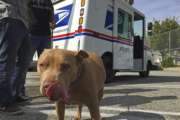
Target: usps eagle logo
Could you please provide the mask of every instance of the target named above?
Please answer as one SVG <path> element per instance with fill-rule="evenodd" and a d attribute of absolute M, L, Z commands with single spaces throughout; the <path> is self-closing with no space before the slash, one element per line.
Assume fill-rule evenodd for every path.
<path fill-rule="evenodd" d="M 72 5 L 73 7 L 72 3 L 71 5 L 66 6 L 55 10 L 55 17 L 56 27 L 63 27 L 68 25 L 71 13 L 72 9 Z"/>

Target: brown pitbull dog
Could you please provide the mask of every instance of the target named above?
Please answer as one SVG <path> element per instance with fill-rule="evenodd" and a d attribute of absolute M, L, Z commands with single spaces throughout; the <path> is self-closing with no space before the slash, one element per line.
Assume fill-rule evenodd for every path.
<path fill-rule="evenodd" d="M 57 102 L 56 103 L 56 108 L 58 120 L 64 120 L 65 112 L 65 104 L 77 104 L 78 108 L 77 115 L 75 116 L 75 120 L 80 120 L 81 116 L 82 106 L 85 105 L 87 106 L 90 112 L 91 118 L 93 120 L 101 120 L 99 108 L 100 102 L 103 96 L 103 92 L 105 79 L 105 71 L 103 63 L 100 57 L 93 53 L 86 53 L 85 51 L 81 51 L 77 52 L 64 50 L 60 49 L 48 49 L 43 52 L 38 61 L 37 69 L 40 74 L 40 78 L 41 84 L 40 89 L 41 93 L 49 98 L 49 100 Z"/>

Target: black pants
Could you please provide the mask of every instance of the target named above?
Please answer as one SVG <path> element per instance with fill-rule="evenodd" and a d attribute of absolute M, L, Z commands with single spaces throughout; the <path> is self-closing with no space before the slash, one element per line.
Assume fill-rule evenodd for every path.
<path fill-rule="evenodd" d="M 8 18 L 4 18 L 0 20 L 0 97 L 0 105 L 8 105 L 12 103 L 15 98 L 13 97 L 25 91 L 24 89 L 25 80 L 28 67 L 30 62 L 30 58 L 29 55 L 31 51 L 31 40 L 30 42 L 28 31 L 22 21 L 16 19 Z"/>

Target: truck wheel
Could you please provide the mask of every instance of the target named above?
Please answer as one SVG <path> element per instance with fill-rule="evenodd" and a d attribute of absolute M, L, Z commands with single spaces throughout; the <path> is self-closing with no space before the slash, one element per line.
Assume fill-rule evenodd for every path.
<path fill-rule="evenodd" d="M 148 77 L 149 76 L 151 64 L 149 63 L 148 62 L 146 71 L 143 71 L 139 72 L 139 76 L 142 77 Z"/>
<path fill-rule="evenodd" d="M 105 83 L 108 83 L 112 81 L 114 76 L 114 74 L 112 66 L 112 60 L 110 56 L 107 56 L 102 58 L 103 60 L 104 65 L 106 72 L 106 78 Z"/>

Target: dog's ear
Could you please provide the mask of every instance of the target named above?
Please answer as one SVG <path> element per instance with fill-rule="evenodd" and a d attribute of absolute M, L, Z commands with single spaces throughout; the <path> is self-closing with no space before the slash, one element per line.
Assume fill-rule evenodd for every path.
<path fill-rule="evenodd" d="M 44 49 L 44 50 L 40 56 L 39 57 L 39 58 L 37 62 L 37 72 L 40 73 L 42 72 L 42 65 L 47 62 L 44 62 L 48 60 L 49 59 L 47 59 L 49 55 L 50 49 Z"/>
<path fill-rule="evenodd" d="M 89 57 L 88 53 L 84 51 L 80 50 L 76 55 L 76 58 L 79 63 L 81 63 L 83 60 L 84 59 Z"/>

